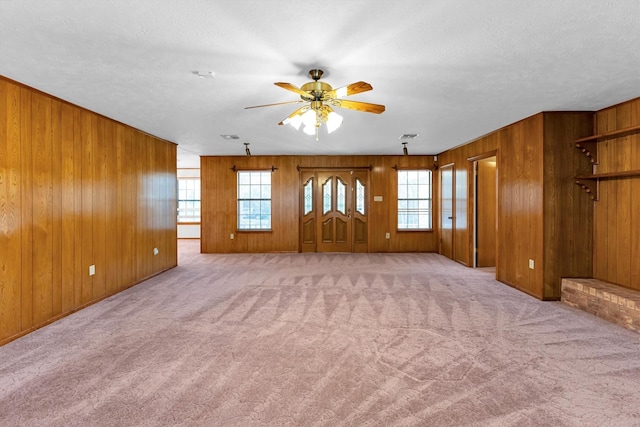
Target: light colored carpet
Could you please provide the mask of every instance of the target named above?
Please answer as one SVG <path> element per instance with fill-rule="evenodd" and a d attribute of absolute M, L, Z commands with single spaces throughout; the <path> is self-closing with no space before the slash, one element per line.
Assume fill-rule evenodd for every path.
<path fill-rule="evenodd" d="M 0 426 L 145 426 L 168 425 L 197 426 L 582 426 L 640 426 L 640 335 L 556 302 L 541 302 L 495 281 L 490 273 L 468 269 L 436 254 L 298 254 L 208 255 L 196 253 L 198 241 L 181 241 L 179 267 L 0 348 Z"/>

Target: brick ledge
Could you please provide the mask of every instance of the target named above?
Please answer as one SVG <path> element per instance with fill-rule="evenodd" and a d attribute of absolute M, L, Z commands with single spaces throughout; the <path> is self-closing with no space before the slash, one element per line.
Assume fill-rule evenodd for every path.
<path fill-rule="evenodd" d="M 640 291 L 627 288 L 597 279 L 589 278 L 562 278 L 561 283 L 561 301 L 569 305 L 585 311 L 634 331 L 640 332 Z"/>

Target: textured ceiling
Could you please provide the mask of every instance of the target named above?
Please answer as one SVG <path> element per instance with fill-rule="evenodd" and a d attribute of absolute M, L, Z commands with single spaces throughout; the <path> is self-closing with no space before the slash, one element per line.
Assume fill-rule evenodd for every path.
<path fill-rule="evenodd" d="M 140 129 L 179 144 L 179 167 L 198 165 L 197 155 L 242 155 L 247 141 L 253 154 L 401 154 L 401 134 L 418 133 L 420 137 L 408 143 L 410 154 L 435 154 L 540 111 L 599 109 L 640 95 L 640 0 L 395 0 L 325 0 L 317 3 L 288 0 L 0 0 L 0 74 Z M 288 126 L 276 125 L 300 105 L 288 105 L 246 110 L 248 106 L 300 99 L 293 93 L 274 86 L 273 82 L 288 82 L 298 86 L 309 81 L 308 71 L 313 68 L 325 69 L 323 80 L 337 87 L 364 79 L 375 89 L 349 98 L 387 105 L 382 115 L 339 109 L 345 120 L 341 128 L 329 136 L 323 126 L 318 140 Z M 193 70 L 214 71 L 215 78 L 205 79 L 192 75 Z M 225 141 L 220 134 L 237 134 L 240 140 Z"/>

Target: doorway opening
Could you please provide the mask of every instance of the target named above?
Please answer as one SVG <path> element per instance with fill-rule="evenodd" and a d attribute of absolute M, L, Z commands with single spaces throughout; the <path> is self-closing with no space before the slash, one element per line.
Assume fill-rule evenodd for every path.
<path fill-rule="evenodd" d="M 474 177 L 474 235 L 473 239 L 474 243 L 474 255 L 473 263 L 474 267 L 496 267 L 497 255 L 497 159 L 495 154 L 473 161 Z"/>

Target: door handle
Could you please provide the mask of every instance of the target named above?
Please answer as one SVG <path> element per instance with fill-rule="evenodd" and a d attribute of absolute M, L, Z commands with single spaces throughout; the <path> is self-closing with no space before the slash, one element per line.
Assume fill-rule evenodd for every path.
<path fill-rule="evenodd" d="M 453 219 L 453 216 L 449 216 L 448 219 Z"/>

